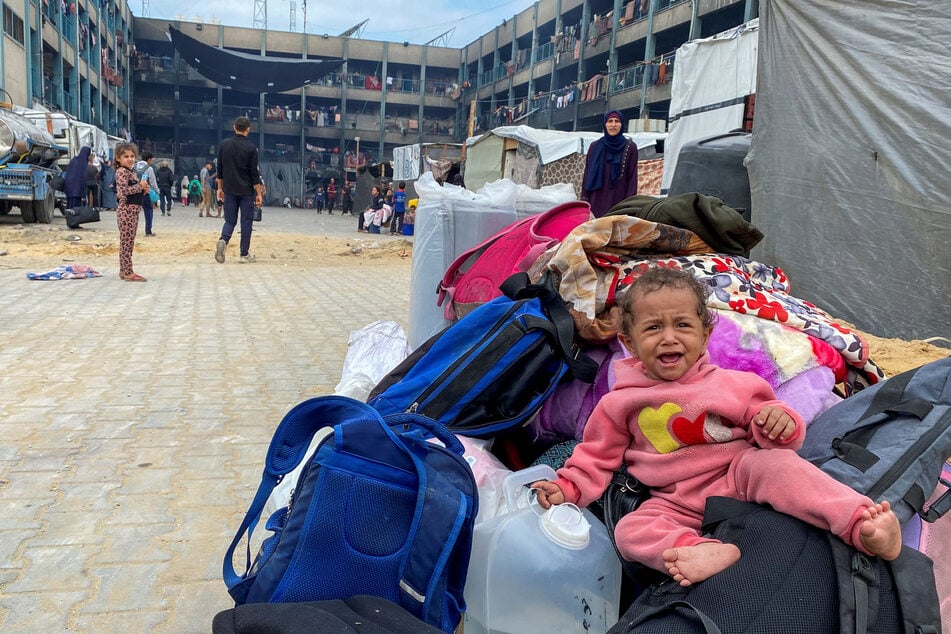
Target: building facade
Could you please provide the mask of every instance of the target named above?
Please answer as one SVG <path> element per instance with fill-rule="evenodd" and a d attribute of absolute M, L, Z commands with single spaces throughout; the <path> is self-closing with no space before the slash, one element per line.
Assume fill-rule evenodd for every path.
<path fill-rule="evenodd" d="M 77 0 L 69 2 L 53 0 L 26 0 L 3 3 L 3 39 L 0 54 L 5 101 L 29 108 L 40 106 L 53 110 L 66 112 L 83 121 L 94 124 L 109 133 L 120 136 L 131 127 L 129 106 L 132 93 L 130 62 L 132 51 L 132 15 L 126 0 Z"/>
<path fill-rule="evenodd" d="M 522 123 L 540 128 L 598 131 L 605 111 L 618 108 L 629 118 L 667 119 L 675 49 L 690 39 L 710 36 L 756 17 L 756 0 L 541 0 L 459 49 L 455 48 L 133 17 L 125 0 L 82 0 L 72 3 L 49 0 L 26 0 L 21 4 L 4 4 L 4 40 L 0 55 L 5 89 L 15 103 L 60 109 L 120 137 L 127 128 L 144 148 L 187 169 L 212 157 L 236 116 L 247 115 L 253 122 L 252 137 L 262 150 L 262 160 L 308 166 L 310 162 L 341 171 L 392 159 L 392 148 L 413 143 L 450 144 L 499 125 Z M 254 94 L 228 89 L 203 78 L 182 60 L 167 37 L 169 23 L 202 43 L 242 53 L 287 59 L 340 58 L 344 64 L 318 82 L 287 92 Z"/>
<path fill-rule="evenodd" d="M 708 37 L 742 24 L 758 15 L 756 0 L 542 0 L 462 48 L 462 75 L 469 88 L 462 99 L 475 102 L 472 131 L 477 132 L 505 123 L 523 123 L 538 128 L 587 131 L 602 131 L 604 113 L 615 108 L 630 118 L 667 119 L 676 49 L 689 40 Z"/>

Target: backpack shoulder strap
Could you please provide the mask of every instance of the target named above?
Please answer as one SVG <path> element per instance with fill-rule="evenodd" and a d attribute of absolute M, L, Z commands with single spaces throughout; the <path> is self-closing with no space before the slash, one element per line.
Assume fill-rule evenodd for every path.
<path fill-rule="evenodd" d="M 574 340 L 575 328 L 574 321 L 564 301 L 555 289 L 550 273 L 546 273 L 537 283 L 532 284 L 527 273 L 520 272 L 512 275 L 504 281 L 500 287 L 504 295 L 512 299 L 521 299 L 537 297 L 541 300 L 547 314 L 554 326 L 556 341 L 573 376 L 579 380 L 588 383 L 593 383 L 600 366 L 592 359 L 583 353 Z"/>
<path fill-rule="evenodd" d="M 838 581 L 840 634 L 864 634 L 875 629 L 875 624 L 879 616 L 880 605 L 885 600 L 879 594 L 884 587 L 881 575 L 891 573 L 895 598 L 899 606 L 904 627 L 902 631 L 926 634 L 937 634 L 940 630 L 941 618 L 932 562 L 927 556 L 905 545 L 896 560 L 888 562 L 867 556 L 846 544 L 832 534 L 827 535 Z"/>

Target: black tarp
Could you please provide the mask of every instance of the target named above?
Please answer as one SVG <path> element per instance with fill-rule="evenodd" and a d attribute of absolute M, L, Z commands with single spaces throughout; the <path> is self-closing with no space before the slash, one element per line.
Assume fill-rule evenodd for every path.
<path fill-rule="evenodd" d="M 227 50 L 204 44 L 169 25 L 169 38 L 173 46 L 187 63 L 204 77 L 226 88 L 249 93 L 281 92 L 298 88 L 316 81 L 327 74 L 340 68 L 344 61 L 338 58 L 304 59 L 276 58 Z"/>

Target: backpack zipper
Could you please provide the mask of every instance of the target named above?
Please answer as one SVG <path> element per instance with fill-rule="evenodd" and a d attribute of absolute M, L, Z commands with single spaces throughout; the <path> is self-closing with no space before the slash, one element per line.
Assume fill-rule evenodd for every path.
<path fill-rule="evenodd" d="M 951 409 L 942 415 L 928 431 L 917 439 L 909 449 L 905 451 L 892 467 L 887 470 L 879 480 L 868 489 L 866 495 L 875 502 L 908 468 L 912 464 L 917 460 L 924 449 L 933 445 L 935 440 L 943 434 L 951 424 Z"/>
<path fill-rule="evenodd" d="M 477 345 L 472 347 L 467 354 L 459 358 L 452 364 L 423 391 L 406 411 L 406 413 L 417 413 L 418 409 L 427 405 L 427 399 L 438 389 L 443 388 L 448 377 L 452 376 L 459 367 L 481 351 L 487 341 L 494 337 L 497 332 L 507 326 L 513 313 L 520 309 L 526 300 L 515 302 L 502 318 L 496 320 L 494 328 L 488 332 L 478 341 Z M 424 412 L 428 416 L 435 419 L 442 413 Z"/>

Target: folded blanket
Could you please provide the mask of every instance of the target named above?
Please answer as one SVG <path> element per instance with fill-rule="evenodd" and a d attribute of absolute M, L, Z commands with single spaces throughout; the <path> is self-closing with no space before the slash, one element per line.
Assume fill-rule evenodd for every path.
<path fill-rule="evenodd" d="M 46 281 L 51 280 L 74 279 L 83 279 L 97 277 L 101 277 L 100 273 L 85 265 L 63 265 L 42 273 L 25 273 L 28 280 L 41 280 Z"/>
<path fill-rule="evenodd" d="M 653 222 L 680 227 L 691 231 L 712 247 L 711 251 L 728 254 L 748 255 L 750 250 L 764 238 L 762 232 L 743 218 L 741 214 L 718 198 L 696 193 L 686 193 L 662 198 L 643 195 L 632 196 L 620 202 L 611 209 L 609 214 L 634 216 Z"/>
<path fill-rule="evenodd" d="M 708 304 L 713 308 L 749 315 L 783 324 L 828 344 L 841 356 L 845 366 L 844 384 L 847 394 L 878 382 L 884 375 L 869 357 L 868 344 L 860 334 L 838 323 L 827 313 L 807 302 L 789 295 L 789 282 L 781 269 L 739 256 L 712 253 L 703 241 L 690 231 L 629 216 L 606 216 L 580 225 L 557 246 L 548 251 L 533 265 L 530 274 L 534 279 L 550 268 L 560 276 L 558 290 L 570 307 L 579 337 L 600 344 L 615 337 L 621 324 L 614 300 L 650 265 L 669 266 L 689 271 L 712 288 Z"/>

